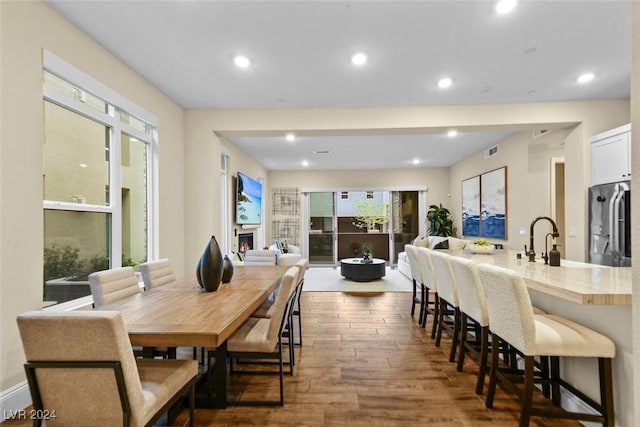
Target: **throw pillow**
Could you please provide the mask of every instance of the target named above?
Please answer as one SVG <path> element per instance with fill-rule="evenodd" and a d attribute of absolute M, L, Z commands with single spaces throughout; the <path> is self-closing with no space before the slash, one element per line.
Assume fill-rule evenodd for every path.
<path fill-rule="evenodd" d="M 418 247 L 422 247 L 429 248 L 429 241 L 428 239 L 421 236 L 415 239 L 414 244 L 414 245 Z"/>
<path fill-rule="evenodd" d="M 449 249 L 449 240 L 444 240 L 434 245 L 433 249 Z"/>
<path fill-rule="evenodd" d="M 468 243 L 470 243 L 468 240 L 460 239 L 453 237 L 449 237 L 449 245 L 450 249 L 455 250 L 457 250 L 464 249 Z"/>
<path fill-rule="evenodd" d="M 289 251 L 288 243 L 285 241 L 283 241 L 281 247 L 281 252 L 284 254 L 288 253 Z"/>

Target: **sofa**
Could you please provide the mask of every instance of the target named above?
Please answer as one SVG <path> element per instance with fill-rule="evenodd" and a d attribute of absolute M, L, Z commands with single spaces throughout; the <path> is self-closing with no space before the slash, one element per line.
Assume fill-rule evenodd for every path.
<path fill-rule="evenodd" d="M 455 238 L 456 237 L 427 236 L 429 237 L 418 236 L 417 238 L 413 240 L 412 244 L 419 247 L 424 247 L 432 249 L 446 240 L 450 249 L 464 249 L 467 244 L 471 244 L 472 242 L 468 240 Z M 412 280 L 412 276 L 406 252 L 404 251 L 399 253 L 397 263 L 398 267 L 398 271 L 408 278 L 410 280 Z"/>
<path fill-rule="evenodd" d="M 276 264 L 284 266 L 292 266 L 296 264 L 302 257 L 300 248 L 294 245 L 286 244 L 286 253 L 283 249 L 283 244 L 280 242 L 276 242 L 268 248 L 275 251 L 276 251 Z"/>

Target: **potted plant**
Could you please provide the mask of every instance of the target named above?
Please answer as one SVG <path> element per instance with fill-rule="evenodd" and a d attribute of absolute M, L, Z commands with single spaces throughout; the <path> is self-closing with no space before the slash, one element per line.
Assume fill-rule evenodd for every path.
<path fill-rule="evenodd" d="M 366 200 L 361 200 L 354 203 L 354 206 L 356 213 L 354 225 L 359 228 L 366 228 L 367 232 L 375 232 L 379 231 L 376 227 L 379 225 L 385 225 L 388 221 L 388 216 L 386 212 L 385 204 L 379 203 L 372 199 L 368 199 Z"/>
<path fill-rule="evenodd" d="M 372 244 L 368 242 L 364 242 L 361 246 L 361 250 L 363 257 L 363 263 L 370 263 L 374 261 L 372 261 L 373 253 L 373 248 Z"/>
<path fill-rule="evenodd" d="M 434 204 L 429 207 L 427 214 L 427 221 L 429 225 L 429 235 L 446 237 L 455 235 L 455 231 L 453 225 L 453 221 L 449 210 L 440 204 L 436 205 Z"/>

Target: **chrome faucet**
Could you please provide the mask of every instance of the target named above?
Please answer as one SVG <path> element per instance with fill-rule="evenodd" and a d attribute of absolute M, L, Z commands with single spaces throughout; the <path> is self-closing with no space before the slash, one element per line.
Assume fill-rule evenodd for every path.
<path fill-rule="evenodd" d="M 545 216 L 535 218 L 531 223 L 530 228 L 530 246 L 528 254 L 528 260 L 531 262 L 535 262 L 534 236 L 534 226 L 539 220 L 543 219 L 547 220 L 551 223 L 553 231 L 551 234 L 553 239 L 559 237 L 559 234 L 557 226 L 553 219 L 549 217 Z M 546 237 L 545 239 L 545 245 L 546 243 Z"/>

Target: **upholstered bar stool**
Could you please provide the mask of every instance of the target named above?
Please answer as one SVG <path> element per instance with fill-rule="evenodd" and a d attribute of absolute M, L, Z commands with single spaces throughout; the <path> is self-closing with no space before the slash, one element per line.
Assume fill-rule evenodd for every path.
<path fill-rule="evenodd" d="M 436 335 L 438 314 L 438 304 L 437 281 L 430 256 L 431 250 L 424 247 L 418 247 L 418 257 L 419 265 L 421 269 L 424 282 L 424 302 L 422 305 L 422 319 L 421 326 L 426 328 L 427 317 L 430 313 L 433 317 L 433 323 L 432 327 L 431 338 L 434 339 Z M 430 302 L 430 292 L 434 292 L 434 300 Z"/>
<path fill-rule="evenodd" d="M 150 261 L 140 264 L 140 270 L 145 288 L 146 290 L 173 282 L 176 280 L 170 261 L 167 259 L 160 259 L 158 260 Z"/>
<path fill-rule="evenodd" d="M 479 264 L 478 269 L 479 276 L 484 287 L 493 342 L 491 354 L 490 378 L 486 401 L 486 406 L 492 408 L 496 385 L 498 378 L 521 398 L 520 426 L 528 426 L 532 415 L 573 419 L 598 422 L 606 426 L 614 426 L 614 408 L 612 374 L 612 360 L 615 356 L 615 344 L 608 338 L 586 327 L 556 315 L 542 315 L 534 314 L 530 299 L 523 279 L 511 270 L 487 264 Z M 558 408 L 539 408 L 531 407 L 534 389 L 534 360 L 535 356 L 548 357 L 551 361 L 550 379 L 552 403 L 560 407 L 560 388 L 564 387 L 598 412 L 598 415 L 583 413 L 567 412 Z M 560 378 L 559 357 L 590 357 L 598 359 L 600 390 L 600 403 L 596 402 Z M 524 387 L 519 390 L 499 368 L 498 341 L 506 341 L 524 356 Z"/>
<path fill-rule="evenodd" d="M 476 394 L 481 394 L 484 386 L 484 382 L 487 369 L 487 362 L 489 346 L 489 320 L 484 290 L 477 271 L 477 264 L 470 260 L 454 256 L 451 259 L 451 265 L 456 281 L 461 318 L 460 347 L 457 370 L 462 371 L 466 352 L 469 351 L 476 354 L 479 367 L 476 389 Z M 478 326 L 474 342 L 470 342 L 468 338 L 468 325 L 469 321 Z"/>
<path fill-rule="evenodd" d="M 431 250 L 430 257 L 436 278 L 438 290 L 439 305 L 438 316 L 436 340 L 436 346 L 440 346 L 441 336 L 444 329 L 451 334 L 452 342 L 449 361 L 454 362 L 459 337 L 460 321 L 460 314 L 456 279 L 451 268 L 450 255 L 435 250 Z M 452 307 L 452 311 L 447 309 L 447 306 Z"/>
<path fill-rule="evenodd" d="M 423 278 L 419 263 L 418 262 L 418 247 L 408 244 L 404 246 L 411 272 L 413 285 L 412 290 L 412 300 L 411 317 L 415 314 L 416 303 L 420 305 L 419 317 L 419 324 L 422 320 L 422 316 L 424 300 L 424 291 L 425 293 Z M 418 286 L 420 289 L 420 296 L 418 296 Z"/>

